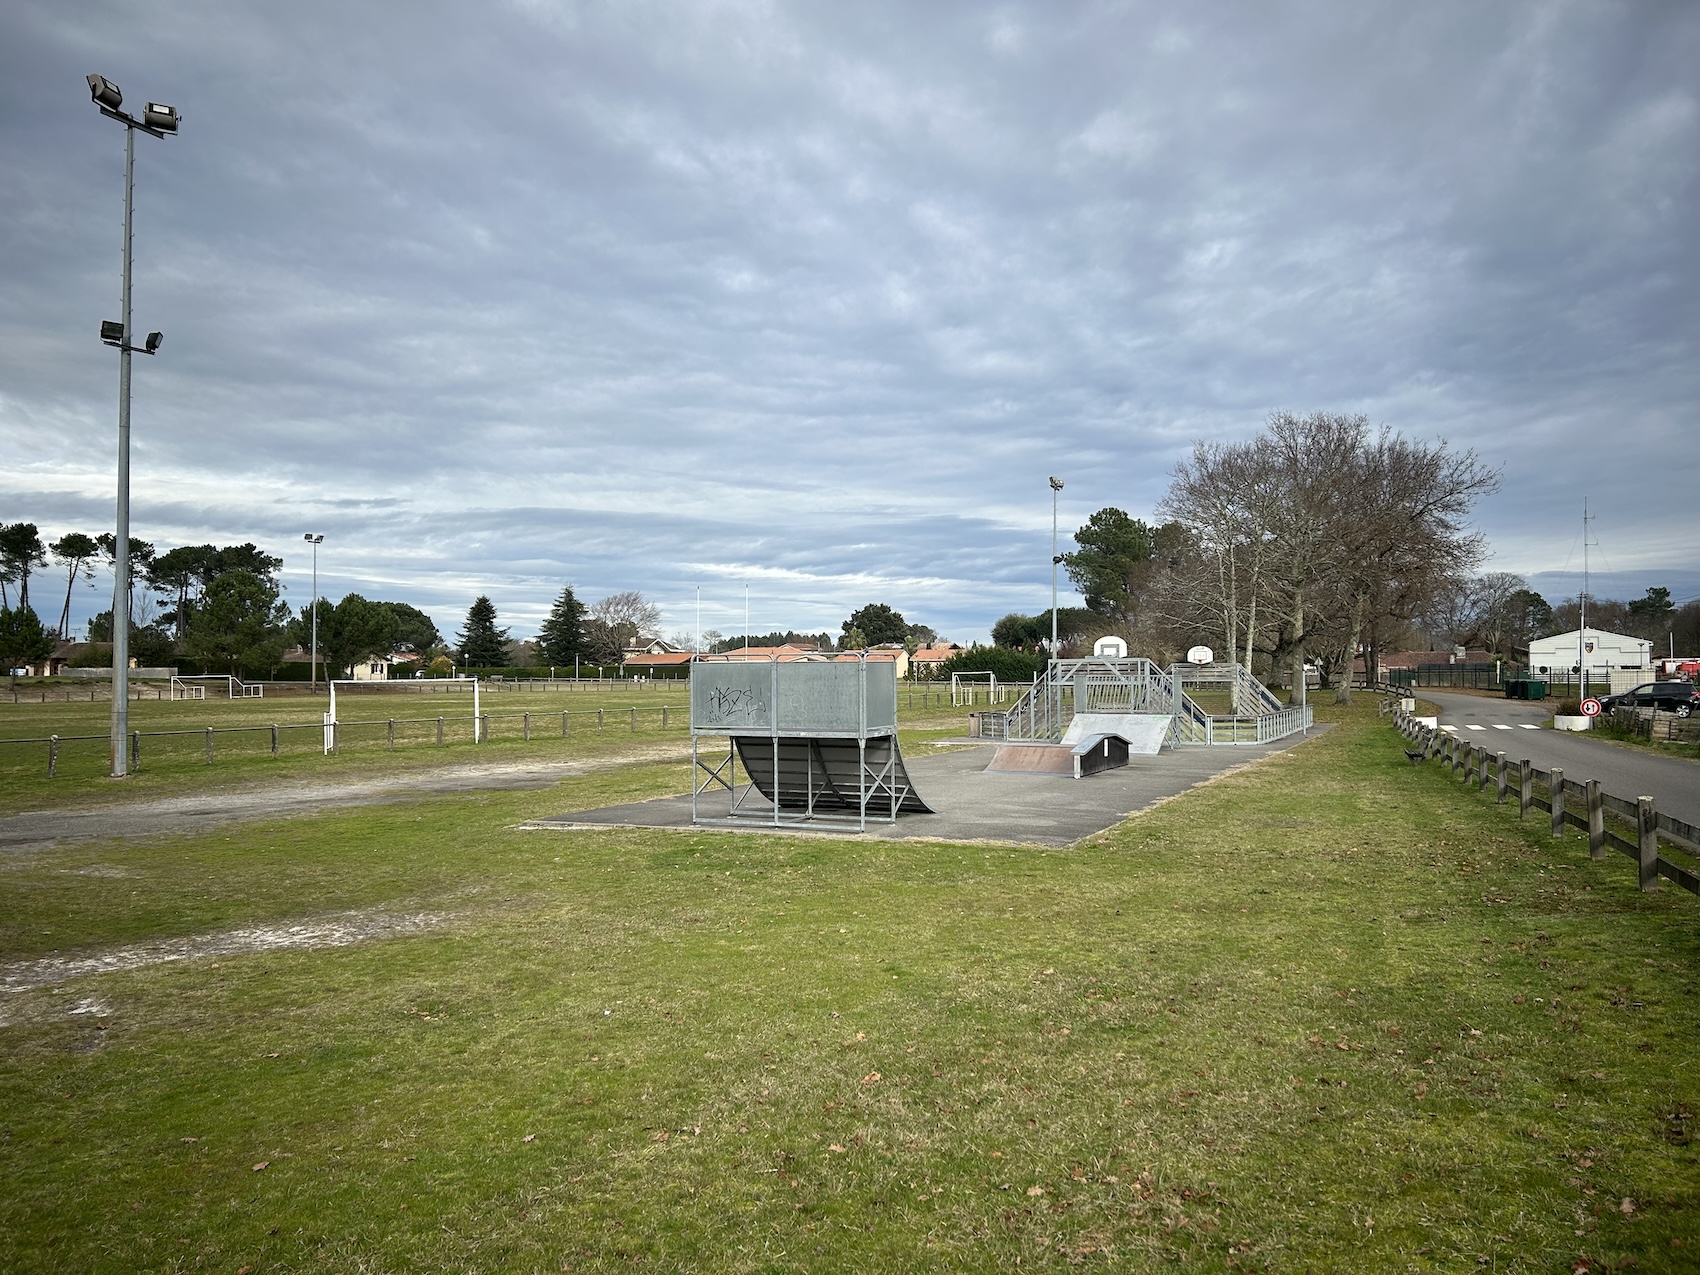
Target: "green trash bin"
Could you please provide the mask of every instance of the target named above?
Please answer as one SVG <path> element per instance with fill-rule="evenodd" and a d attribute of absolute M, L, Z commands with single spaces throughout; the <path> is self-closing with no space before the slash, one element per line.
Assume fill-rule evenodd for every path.
<path fill-rule="evenodd" d="M 1545 680 L 1537 679 L 1529 679 L 1526 684 L 1528 692 L 1524 698 L 1536 701 L 1544 701 L 1547 697 L 1547 684 Z"/>

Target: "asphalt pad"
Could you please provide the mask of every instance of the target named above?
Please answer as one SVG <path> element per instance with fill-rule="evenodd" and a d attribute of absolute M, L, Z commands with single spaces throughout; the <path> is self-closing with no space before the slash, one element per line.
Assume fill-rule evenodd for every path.
<path fill-rule="evenodd" d="M 1221 775 L 1317 737 L 1328 729 L 1324 724 L 1266 745 L 1173 748 L 1152 756 L 1133 756 L 1126 767 L 1075 780 L 1071 776 L 986 772 L 995 749 L 989 744 L 905 757 L 914 787 L 936 813 L 901 815 L 895 823 L 869 823 L 866 833 L 788 822 L 777 829 L 751 820 L 739 830 L 892 839 L 1069 845 L 1116 825 L 1127 817 Z M 692 799 L 688 794 L 539 818 L 523 826 L 537 831 L 607 827 L 684 829 L 692 826 Z M 699 814 L 723 819 L 732 799 L 722 790 L 698 798 Z M 763 811 L 769 808 L 756 792 L 744 798 L 743 811 Z"/>

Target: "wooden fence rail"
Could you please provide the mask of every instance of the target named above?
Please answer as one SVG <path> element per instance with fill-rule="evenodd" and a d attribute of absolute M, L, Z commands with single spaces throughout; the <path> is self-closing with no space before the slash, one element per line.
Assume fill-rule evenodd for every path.
<path fill-rule="evenodd" d="M 1410 752 L 1419 760 L 1440 759 L 1452 774 L 1482 791 L 1492 782 L 1498 802 L 1507 802 L 1515 784 L 1520 819 L 1536 809 L 1549 815 L 1551 835 L 1559 838 L 1568 826 L 1586 834 L 1591 859 L 1604 860 L 1607 850 L 1616 850 L 1637 861 L 1641 890 L 1655 890 L 1661 876 L 1700 896 L 1700 874 L 1662 855 L 1660 841 L 1700 859 L 1700 827 L 1657 811 L 1653 798 L 1644 795 L 1632 800 L 1602 792 L 1598 780 L 1569 780 L 1560 767 L 1544 772 L 1526 759 L 1511 762 L 1503 750 L 1490 754 L 1486 749 L 1425 724 L 1401 709 L 1394 712 L 1394 725 L 1406 739 L 1418 746 Z M 1623 822 L 1625 835 L 1606 823 L 1608 815 Z M 1578 797 L 1576 809 L 1567 808 L 1567 795 Z"/>

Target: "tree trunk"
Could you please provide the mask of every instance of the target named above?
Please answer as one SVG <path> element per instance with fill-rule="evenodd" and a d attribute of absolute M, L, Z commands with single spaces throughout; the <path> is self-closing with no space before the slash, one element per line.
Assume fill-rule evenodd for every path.
<path fill-rule="evenodd" d="M 1349 705 L 1351 701 L 1351 692 L 1353 676 L 1353 666 L 1362 633 L 1365 602 L 1363 595 L 1359 594 L 1354 600 L 1352 623 L 1346 649 L 1346 674 L 1337 692 L 1335 702 L 1340 705 Z M 1370 669 L 1366 658 L 1366 683 L 1370 678 Z"/>
<path fill-rule="evenodd" d="M 1305 641 L 1303 590 L 1295 590 L 1294 597 L 1293 632 L 1293 688 L 1290 702 L 1297 707 L 1306 703 L 1307 685 L 1304 663 Z"/>

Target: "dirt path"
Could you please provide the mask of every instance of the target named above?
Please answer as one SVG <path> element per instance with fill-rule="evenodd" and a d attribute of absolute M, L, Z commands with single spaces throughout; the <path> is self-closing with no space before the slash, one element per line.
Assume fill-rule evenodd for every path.
<path fill-rule="evenodd" d="M 366 911 L 353 911 L 286 923 L 152 941 L 80 955 L 46 957 L 0 965 L 0 991 L 14 993 L 57 984 L 82 977 L 192 959 L 294 949 L 338 947 L 375 939 L 419 934 L 440 926 L 449 919 L 448 914 L 433 912 L 390 913 Z"/>
<path fill-rule="evenodd" d="M 27 852 L 88 840 L 181 834 L 230 823 L 322 813 L 328 809 L 402 801 L 465 791 L 513 791 L 548 787 L 562 779 L 641 762 L 685 759 L 689 747 L 671 742 L 592 759 L 556 762 L 475 763 L 339 783 L 294 782 L 66 811 L 32 811 L 0 818 L 0 852 Z"/>

